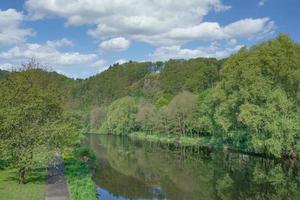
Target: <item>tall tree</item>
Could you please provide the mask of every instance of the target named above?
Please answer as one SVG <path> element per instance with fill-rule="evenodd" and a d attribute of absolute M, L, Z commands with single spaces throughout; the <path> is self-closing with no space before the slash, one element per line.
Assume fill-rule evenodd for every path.
<path fill-rule="evenodd" d="M 32 75 L 35 73 L 35 69 L 26 69 L 25 71 L 15 72 L 12 74 L 5 80 L 0 83 L 0 153 L 3 159 L 7 159 L 19 169 L 20 183 L 24 183 L 26 171 L 32 167 L 36 154 L 51 152 L 55 149 L 64 147 L 73 144 L 73 142 L 77 141 L 78 133 L 73 124 L 67 121 L 60 106 L 57 96 L 52 90 L 48 90 L 40 86 L 35 79 L 39 77 Z"/>
<path fill-rule="evenodd" d="M 183 91 L 185 92 L 180 93 L 174 97 L 167 107 L 165 111 L 169 119 L 171 128 L 170 132 L 180 134 L 178 135 L 183 135 L 183 136 L 192 131 L 194 122 L 196 120 L 195 115 L 196 117 L 195 113 L 197 108 L 197 101 L 196 96 L 189 92 Z"/>
<path fill-rule="evenodd" d="M 124 97 L 115 101 L 108 107 L 106 119 L 104 123 L 103 122 L 102 131 L 103 131 L 110 134 L 125 135 L 133 131 L 136 127 L 135 116 L 137 112 L 137 107 L 135 101 L 132 97 Z"/>
<path fill-rule="evenodd" d="M 222 132 L 225 140 L 235 143 L 239 143 L 244 141 L 249 142 L 249 148 L 253 148 L 256 151 L 271 154 L 277 157 L 284 156 L 288 154 L 295 154 L 295 148 L 296 138 L 299 137 L 300 129 L 299 113 L 300 107 L 299 97 L 300 85 L 300 46 L 296 44 L 286 35 L 281 35 L 275 39 L 249 49 L 243 49 L 235 55 L 229 58 L 225 63 L 221 71 L 221 80 L 213 90 L 211 97 L 211 101 L 215 105 L 214 119 Z"/>

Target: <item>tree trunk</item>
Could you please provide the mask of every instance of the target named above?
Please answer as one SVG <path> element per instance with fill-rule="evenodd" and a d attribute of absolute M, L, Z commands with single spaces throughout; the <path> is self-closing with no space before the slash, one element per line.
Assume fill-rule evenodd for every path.
<path fill-rule="evenodd" d="M 20 168 L 19 171 L 19 184 L 25 184 L 25 168 L 23 167 L 24 168 Z"/>

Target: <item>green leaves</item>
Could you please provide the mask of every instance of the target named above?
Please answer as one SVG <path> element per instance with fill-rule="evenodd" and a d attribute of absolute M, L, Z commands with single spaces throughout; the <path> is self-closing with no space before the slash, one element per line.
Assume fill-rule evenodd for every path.
<path fill-rule="evenodd" d="M 213 90 L 213 94 L 211 100 L 215 106 L 210 108 L 215 109 L 213 119 L 221 129 L 223 137 L 234 141 L 238 135 L 229 133 L 237 131 L 247 131 L 247 138 L 251 139 L 249 148 L 253 148 L 257 152 L 270 154 L 279 157 L 285 155 L 294 150 L 295 138 L 299 136 L 299 117 L 299 100 L 297 97 L 300 88 L 299 77 L 295 78 L 295 74 L 299 74 L 300 66 L 300 56 L 299 45 L 295 44 L 286 35 L 280 35 L 278 38 L 254 47 L 248 50 L 243 49 L 235 55 L 230 57 L 225 63 L 221 71 L 221 80 Z"/>
<path fill-rule="evenodd" d="M 103 125 L 103 131 L 107 133 L 116 134 L 118 135 L 127 134 L 133 131 L 135 127 L 135 115 L 137 111 L 137 107 L 135 101 L 132 97 L 125 97 L 115 101 L 108 107 L 106 120 L 105 121 Z"/>
<path fill-rule="evenodd" d="M 0 153 L 2 155 L 6 155 L 5 158 L 9 159 L 15 166 L 26 169 L 32 167 L 34 159 L 35 161 L 39 156 L 42 151 L 46 154 L 56 148 L 63 148 L 76 142 L 78 137 L 78 130 L 76 130 L 71 122 L 63 115 L 63 111 L 59 102 L 61 98 L 54 90 L 47 87 L 40 82 L 39 76 L 36 75 L 37 71 L 33 69 L 27 69 L 27 70 L 12 73 L 9 77 L 0 84 L 0 146 L 5 148 L 1 148 Z"/>

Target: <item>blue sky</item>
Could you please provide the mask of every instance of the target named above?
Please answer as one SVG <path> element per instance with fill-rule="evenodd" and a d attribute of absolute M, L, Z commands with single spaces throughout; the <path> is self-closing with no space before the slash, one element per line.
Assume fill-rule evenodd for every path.
<path fill-rule="evenodd" d="M 58 72 L 71 77 L 85 78 L 105 70 L 110 65 L 117 62 L 122 63 L 130 60 L 139 61 L 151 60 L 149 61 L 166 60 L 173 58 L 216 57 L 222 58 L 234 53 L 244 46 L 250 46 L 274 37 L 280 33 L 288 33 L 296 42 L 300 42 L 300 30 L 299 26 L 300 14 L 300 0 L 171 0 L 63 0 L 1 0 L 0 5 L 0 69 L 7 69 L 15 68 L 26 62 L 31 58 L 35 58 L 40 63 Z"/>

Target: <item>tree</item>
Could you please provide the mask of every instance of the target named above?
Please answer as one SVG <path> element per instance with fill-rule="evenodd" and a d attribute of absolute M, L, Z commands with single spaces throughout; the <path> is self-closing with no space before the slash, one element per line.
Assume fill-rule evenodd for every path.
<path fill-rule="evenodd" d="M 193 128 L 193 124 L 196 119 L 195 117 L 195 113 L 197 108 L 197 101 L 196 96 L 189 92 L 183 91 L 185 92 L 180 93 L 174 97 L 167 107 L 165 111 L 169 119 L 171 128 L 170 132 L 178 134 L 183 136 L 191 132 Z"/>
<path fill-rule="evenodd" d="M 106 116 L 106 109 L 103 107 L 96 107 L 92 109 L 90 113 L 89 120 L 90 127 L 92 130 L 99 129 L 102 125 L 105 120 Z"/>
<path fill-rule="evenodd" d="M 135 101 L 132 97 L 124 97 L 122 98 L 117 100 L 112 103 L 108 108 L 107 112 L 107 116 L 105 122 L 103 123 L 102 130 L 103 131 L 110 134 L 125 135 L 131 132 L 136 129 L 135 115 L 137 112 L 137 107 Z"/>
<path fill-rule="evenodd" d="M 138 111 L 136 115 L 136 121 L 140 127 L 140 129 L 146 132 L 147 133 L 151 133 L 153 132 L 155 128 L 155 124 L 157 120 L 157 113 L 155 107 L 151 104 L 143 99 L 142 98 L 139 102 L 138 107 Z"/>
<path fill-rule="evenodd" d="M 19 173 L 20 183 L 24 183 L 27 170 L 31 168 L 34 160 L 37 154 L 51 152 L 55 149 L 64 147 L 73 144 L 78 139 L 78 133 L 73 124 L 68 122 L 64 116 L 62 108 L 61 108 L 56 94 L 51 90 L 46 90 L 36 83 L 35 76 L 31 75 L 35 73 L 35 69 L 26 69 L 26 70 L 12 73 L 8 78 L 0 83 L 0 153 L 3 158 L 11 162 L 15 167 L 19 169 Z"/>
<path fill-rule="evenodd" d="M 226 60 L 221 72 L 221 80 L 212 91 L 211 99 L 214 116 L 213 120 L 218 127 L 224 140 L 231 143 L 237 143 L 244 142 L 248 143 L 248 148 L 257 152 L 271 154 L 277 157 L 295 154 L 295 148 L 296 140 L 299 136 L 300 130 L 299 112 L 300 108 L 299 96 L 300 86 L 299 71 L 300 73 L 300 46 L 296 44 L 286 35 L 280 35 L 279 37 L 249 49 L 242 49 L 235 55 Z"/>

